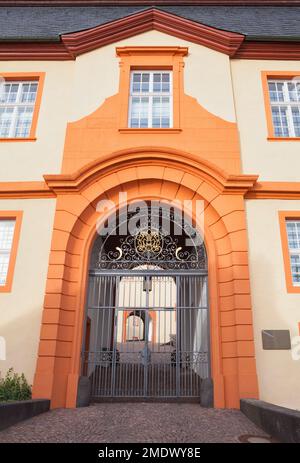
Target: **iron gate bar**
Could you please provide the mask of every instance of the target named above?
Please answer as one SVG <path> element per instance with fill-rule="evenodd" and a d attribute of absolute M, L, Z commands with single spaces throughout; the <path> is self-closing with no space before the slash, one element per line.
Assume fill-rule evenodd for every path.
<path fill-rule="evenodd" d="M 111 271 L 94 269 L 90 271 L 89 299 L 84 330 L 86 334 L 87 317 L 91 319 L 91 337 L 88 349 L 85 349 L 86 339 L 84 343 L 82 358 L 83 369 L 91 379 L 93 399 L 111 397 L 175 398 L 199 397 L 200 393 L 201 378 L 210 377 L 209 344 L 209 328 L 207 294 L 207 271 L 199 270 L 137 270 L 115 270 Z M 128 338 L 127 327 L 129 311 L 134 318 L 144 316 L 143 325 L 144 335 L 141 341 L 141 321 L 138 335 L 133 331 L 133 341 Z M 175 317 L 175 333 L 171 334 Z M 171 336 L 175 336 L 175 346 L 172 342 Z M 144 359 L 139 359 L 144 349 Z M 175 301 L 172 294 L 175 286 Z M 150 337 L 150 313 L 151 315 L 151 333 Z M 93 351 L 90 347 L 93 339 Z M 125 286 L 128 282 L 127 293 Z M 139 352 L 141 346 L 145 347 Z"/>
<path fill-rule="evenodd" d="M 208 276 L 207 270 L 177 270 L 153 270 L 149 269 L 149 270 L 145 269 L 137 270 L 109 270 L 93 269 L 89 271 L 89 276 L 143 276 L 141 275 L 148 276 L 166 276 L 164 277 L 171 276 Z"/>

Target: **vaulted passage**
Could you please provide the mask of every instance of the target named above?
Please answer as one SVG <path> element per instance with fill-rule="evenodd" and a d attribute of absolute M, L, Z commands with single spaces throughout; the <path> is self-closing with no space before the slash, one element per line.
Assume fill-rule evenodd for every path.
<path fill-rule="evenodd" d="M 93 400 L 104 400 L 111 397 L 154 399 L 200 400 L 201 392 L 201 382 L 210 377 L 207 278 L 207 264 L 205 248 L 200 236 L 190 223 L 183 218 L 181 213 L 161 204 L 157 206 L 146 206 L 117 219 L 116 225 L 97 237 L 94 243 L 90 261 L 89 281 L 85 325 L 85 340 L 82 355 L 83 374 L 89 378 Z M 133 233 L 122 234 L 123 229 L 132 228 L 133 219 L 135 223 Z"/>

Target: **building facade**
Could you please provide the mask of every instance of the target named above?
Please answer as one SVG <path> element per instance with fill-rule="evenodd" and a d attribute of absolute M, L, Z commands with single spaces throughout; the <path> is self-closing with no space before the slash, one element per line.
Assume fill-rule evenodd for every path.
<path fill-rule="evenodd" d="M 101 382 L 105 374 L 110 377 L 106 393 L 121 372 L 122 345 L 138 343 L 135 360 L 136 382 L 143 375 L 143 397 L 148 379 L 144 375 L 155 360 L 154 342 L 169 360 L 169 380 L 159 372 L 150 373 L 159 390 L 173 381 L 184 381 L 181 363 L 192 364 L 189 356 L 182 360 L 178 352 L 192 352 L 193 358 L 209 351 L 207 370 L 203 377 L 195 365 L 191 374 L 212 381 L 214 406 L 238 408 L 240 398 L 256 398 L 292 409 L 300 409 L 300 332 L 300 6 L 248 6 L 185 4 L 148 6 L 143 0 L 133 5 L 97 6 L 22 6 L 0 7 L 0 158 L 0 333 L 7 350 L 0 362 L 1 376 L 12 366 L 33 384 L 33 396 L 51 398 L 53 407 L 75 407 L 82 377 Z M 204 238 L 205 262 L 198 273 L 185 274 L 178 246 L 170 259 L 174 273 L 156 277 L 155 271 L 167 268 L 160 264 L 154 267 L 134 253 L 135 259 L 123 277 L 116 263 L 124 250 L 112 240 L 105 252 L 119 250 L 111 267 L 92 264 L 94 255 L 99 256 L 97 225 L 102 227 L 113 212 L 113 203 L 121 210 L 125 193 L 127 201 L 160 201 L 164 204 L 187 201 L 191 208 L 190 221 Z M 122 329 L 113 334 L 115 344 L 110 354 L 111 338 L 107 344 L 99 338 L 101 329 L 111 334 L 114 316 Z M 103 355 L 99 361 L 89 357 L 92 342 Z M 143 242 L 152 246 L 163 238 L 152 233 Z M 134 381 L 130 382 L 131 395 L 140 395 L 140 386 Z M 194 213 L 197 200 L 203 205 L 202 220 Z M 125 287 L 130 278 L 137 281 L 135 289 Z M 184 296 L 186 280 L 194 297 Z M 177 339 L 175 350 L 160 346 L 172 345 L 172 335 Z M 131 291 L 143 302 L 129 302 Z M 89 275 L 97 266 L 96 279 L 90 282 Z M 188 309 L 183 313 L 170 314 L 175 308 Z M 115 302 L 116 287 L 123 304 Z M 97 298 L 90 288 L 97 284 Z M 101 371 L 96 374 L 95 365 L 100 363 Z M 106 200 L 106 210 L 98 205 Z M 121 377 L 127 382 L 126 368 Z M 200 335 L 204 325 L 208 333 Z M 155 297 L 165 297 L 165 304 Z"/>

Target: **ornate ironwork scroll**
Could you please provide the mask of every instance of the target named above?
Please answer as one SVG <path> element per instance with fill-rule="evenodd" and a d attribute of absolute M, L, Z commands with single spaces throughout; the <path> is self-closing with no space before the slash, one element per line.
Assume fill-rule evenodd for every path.
<path fill-rule="evenodd" d="M 148 208 L 138 212 L 141 219 L 140 226 L 136 229 L 135 233 L 125 236 L 121 236 L 116 232 L 120 225 L 118 224 L 112 234 L 102 237 L 99 248 L 96 266 L 102 269 L 120 269 L 128 270 L 147 265 L 155 266 L 162 269 L 206 269 L 206 254 L 204 245 L 191 224 L 182 220 L 182 215 L 177 215 L 174 211 L 166 210 L 160 208 L 155 212 L 151 211 L 151 217 Z M 165 230 L 161 223 L 163 218 L 171 220 L 173 227 L 177 225 L 177 230 L 181 229 L 182 233 L 178 236 Z M 135 214 L 127 213 L 127 221 Z"/>

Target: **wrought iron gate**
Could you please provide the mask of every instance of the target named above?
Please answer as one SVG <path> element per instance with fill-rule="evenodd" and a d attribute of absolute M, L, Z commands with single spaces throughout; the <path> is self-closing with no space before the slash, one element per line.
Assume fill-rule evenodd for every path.
<path fill-rule="evenodd" d="M 86 332 L 82 356 L 83 374 L 90 378 L 92 398 L 97 399 L 108 397 L 176 398 L 183 397 L 200 397 L 201 379 L 210 377 L 209 346 L 209 330 L 207 292 L 207 272 L 203 270 L 134 270 L 96 270 L 89 271 L 89 288 L 85 328 Z"/>

